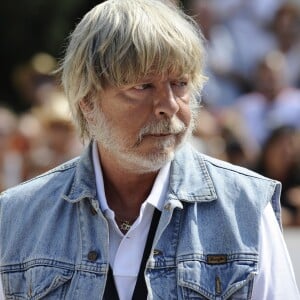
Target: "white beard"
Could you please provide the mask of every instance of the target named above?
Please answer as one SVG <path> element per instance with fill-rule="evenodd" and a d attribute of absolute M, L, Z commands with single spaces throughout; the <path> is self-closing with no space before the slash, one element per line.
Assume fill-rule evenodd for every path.
<path fill-rule="evenodd" d="M 148 124 L 141 129 L 139 134 L 136 139 L 135 143 L 131 144 L 125 139 L 112 124 L 111 120 L 106 117 L 99 106 L 94 112 L 94 120 L 93 124 L 89 124 L 90 133 L 97 142 L 114 157 L 123 168 L 129 171 L 133 171 L 136 173 L 145 173 L 158 171 L 162 167 L 168 162 L 174 159 L 176 150 L 182 145 L 191 134 L 192 130 L 192 123 L 187 128 L 184 123 L 175 116 L 169 120 L 165 119 Z M 163 134 L 168 133 L 180 134 L 179 143 L 176 139 L 174 135 L 169 136 L 165 138 L 156 140 L 154 145 L 157 151 L 146 154 L 139 152 L 139 146 L 143 141 L 144 136 L 148 134 Z"/>

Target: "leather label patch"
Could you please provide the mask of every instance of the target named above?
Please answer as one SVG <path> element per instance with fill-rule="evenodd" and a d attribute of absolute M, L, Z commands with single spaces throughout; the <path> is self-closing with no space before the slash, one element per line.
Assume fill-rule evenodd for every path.
<path fill-rule="evenodd" d="M 227 263 L 227 255 L 207 255 L 207 263 L 210 264 L 222 264 Z"/>

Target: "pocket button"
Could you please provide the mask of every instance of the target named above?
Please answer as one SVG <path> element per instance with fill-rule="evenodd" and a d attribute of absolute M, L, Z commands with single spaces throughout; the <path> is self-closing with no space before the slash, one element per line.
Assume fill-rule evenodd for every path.
<path fill-rule="evenodd" d="M 95 251 L 90 251 L 88 254 L 88 260 L 92 261 L 96 261 L 98 257 L 98 253 Z"/>

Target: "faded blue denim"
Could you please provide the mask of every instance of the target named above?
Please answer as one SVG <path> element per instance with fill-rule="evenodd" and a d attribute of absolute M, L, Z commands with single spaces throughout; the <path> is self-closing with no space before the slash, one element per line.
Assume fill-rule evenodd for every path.
<path fill-rule="evenodd" d="M 259 226 L 262 212 L 267 203 L 271 201 L 279 221 L 280 209 L 279 202 L 280 184 L 249 171 L 199 154 L 187 145 L 178 151 L 175 159 L 172 163 L 169 190 L 155 238 L 153 250 L 148 261 L 145 273 L 150 299 L 250 299 L 253 285 L 253 278 L 257 272 L 258 262 Z M 66 163 L 51 171 L 1 194 L 0 201 L 0 269 L 4 289 L 7 299 L 67 299 L 74 300 L 91 299 L 102 299 L 109 262 L 108 244 L 109 240 L 107 221 L 99 209 L 90 145 L 81 157 Z"/>

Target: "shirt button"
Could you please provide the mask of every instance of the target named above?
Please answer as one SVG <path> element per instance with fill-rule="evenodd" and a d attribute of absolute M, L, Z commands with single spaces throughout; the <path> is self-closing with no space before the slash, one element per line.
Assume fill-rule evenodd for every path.
<path fill-rule="evenodd" d="M 90 251 L 88 254 L 88 260 L 92 261 L 96 261 L 98 257 L 98 253 L 95 251 Z"/>

